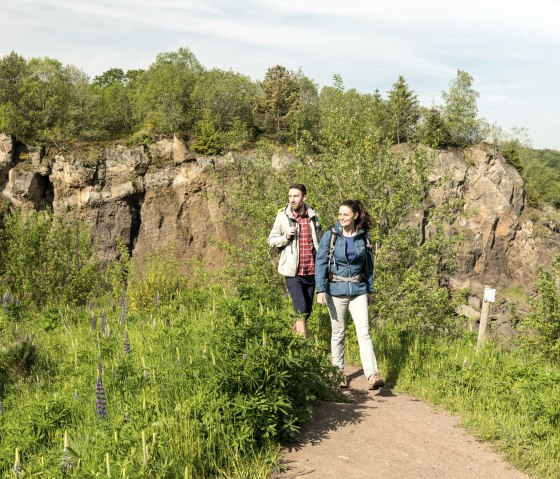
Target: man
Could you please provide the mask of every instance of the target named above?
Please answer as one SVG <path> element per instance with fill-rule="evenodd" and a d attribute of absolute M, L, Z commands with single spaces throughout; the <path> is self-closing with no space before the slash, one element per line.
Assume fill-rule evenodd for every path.
<path fill-rule="evenodd" d="M 294 184 L 289 187 L 288 196 L 288 205 L 279 211 L 276 218 L 268 239 L 269 246 L 278 248 L 281 252 L 278 267 L 278 272 L 286 277 L 286 284 L 291 297 L 295 312 L 299 317 L 292 328 L 293 332 L 307 337 L 307 320 L 312 310 L 315 286 L 315 256 L 322 234 L 322 229 L 317 213 L 305 203 L 307 197 L 305 184 Z"/>

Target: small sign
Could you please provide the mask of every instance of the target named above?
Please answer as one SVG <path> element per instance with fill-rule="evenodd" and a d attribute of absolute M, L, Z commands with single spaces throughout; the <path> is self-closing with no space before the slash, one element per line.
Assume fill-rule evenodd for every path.
<path fill-rule="evenodd" d="M 484 291 L 484 301 L 487 302 L 495 302 L 495 299 L 496 289 L 487 287 Z"/>

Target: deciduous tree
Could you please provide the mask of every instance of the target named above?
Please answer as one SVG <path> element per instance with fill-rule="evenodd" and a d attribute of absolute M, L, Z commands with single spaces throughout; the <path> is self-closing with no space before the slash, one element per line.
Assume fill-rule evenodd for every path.
<path fill-rule="evenodd" d="M 444 101 L 443 110 L 443 117 L 450 136 L 451 145 L 463 147 L 473 144 L 480 140 L 480 124 L 477 118 L 478 109 L 477 104 L 479 93 L 473 87 L 473 77 L 468 73 L 462 70 L 458 70 L 456 78 L 450 82 L 449 90 L 441 93 Z"/>

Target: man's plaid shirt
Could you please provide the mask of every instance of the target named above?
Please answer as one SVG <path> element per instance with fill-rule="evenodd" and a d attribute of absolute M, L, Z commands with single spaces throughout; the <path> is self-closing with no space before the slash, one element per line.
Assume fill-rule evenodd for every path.
<path fill-rule="evenodd" d="M 299 276 L 314 275 L 315 272 L 314 267 L 314 248 L 313 239 L 311 233 L 311 227 L 307 210 L 306 210 L 300 215 L 293 211 L 294 218 L 298 221 L 299 243 L 299 266 L 296 274 Z"/>

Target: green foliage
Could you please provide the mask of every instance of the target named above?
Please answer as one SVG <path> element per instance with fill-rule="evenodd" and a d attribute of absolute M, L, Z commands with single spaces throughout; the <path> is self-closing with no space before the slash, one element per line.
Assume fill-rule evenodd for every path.
<path fill-rule="evenodd" d="M 420 115 L 419 103 L 415 94 L 409 88 L 403 76 L 399 76 L 398 80 L 393 84 L 393 88 L 388 93 L 388 98 L 386 106 L 387 110 L 389 131 L 391 141 L 398 144 L 402 142 L 407 142 L 412 138 Z"/>
<path fill-rule="evenodd" d="M 181 48 L 176 52 L 161 53 L 157 56 L 156 61 L 133 82 L 133 89 L 132 93 L 134 114 L 138 122 L 158 133 L 164 133 L 168 134 L 188 130 L 191 125 L 191 121 L 188 114 L 192 104 L 191 96 L 196 83 L 203 71 L 203 68 L 194 55 L 188 48 Z"/>
<path fill-rule="evenodd" d="M 15 448 L 19 449 L 24 476 L 40 473 L 49 477 L 59 477 L 63 464 L 69 477 L 104 477 L 110 467 L 113 477 L 226 477 L 268 478 L 278 467 L 278 441 L 292 438 L 308 415 L 315 400 L 335 397 L 332 368 L 325 357 L 308 342 L 290 333 L 289 320 L 283 311 L 264 310 L 256 298 L 244 299 L 207 284 L 203 289 L 181 289 L 172 301 L 163 300 L 158 308 L 148 313 L 132 312 L 124 326 L 108 306 L 106 333 L 90 330 L 89 312 L 74 308 L 75 320 L 58 329 L 36 337 L 37 347 L 50 353 L 49 363 L 35 364 L 32 381 L 21 380 L 0 394 L 4 410 L 0 417 L 0 476 L 11 474 Z M 96 414 L 95 384 L 99 373 L 102 378 L 109 419 L 99 419 Z M 122 343 L 126 331 L 130 341 L 130 355 L 124 352 Z M 92 313 L 99 317 L 101 310 L 96 306 Z M 0 353 L 0 375 L 4 364 Z"/>
<path fill-rule="evenodd" d="M 193 89 L 191 97 L 194 110 L 194 120 L 202 120 L 208 115 L 213 119 L 216 129 L 225 132 L 229 131 L 235 127 L 236 121 L 244 125 L 252 125 L 252 112 L 253 100 L 257 92 L 257 86 L 246 76 L 230 71 L 225 71 L 217 69 L 213 69 L 202 73 Z"/>
<path fill-rule="evenodd" d="M 93 250 L 89 230 L 70 215 L 52 215 L 42 212 L 32 212 L 25 214 L 17 212 L 4 218 L 4 229 L 0 231 L 0 281 L 4 288 L 24 301 L 39 306 L 53 302 L 83 304 L 95 290 L 99 281 L 96 256 Z"/>
<path fill-rule="evenodd" d="M 294 73 L 279 65 L 277 65 L 268 69 L 260 86 L 260 91 L 255 100 L 253 110 L 253 114 L 255 125 L 268 135 L 280 142 L 284 141 L 290 129 L 290 123 L 298 110 L 300 97 L 300 87 L 298 79 Z"/>
<path fill-rule="evenodd" d="M 520 344 L 525 348 L 553 362 L 560 363 L 560 255 L 558 255 L 552 265 L 550 272 L 544 269 L 540 270 L 537 283 L 537 297 L 530 299 L 531 309 L 529 313 L 522 322 L 520 328 L 523 333 L 519 339 Z"/>
<path fill-rule="evenodd" d="M 462 147 L 474 144 L 480 140 L 480 123 L 477 117 L 478 110 L 477 103 L 480 94 L 473 87 L 474 80 L 470 74 L 462 70 L 458 70 L 456 78 L 451 81 L 447 92 L 442 92 L 442 97 L 444 101 L 443 112 L 446 128 L 449 133 L 451 145 Z"/>
<path fill-rule="evenodd" d="M 439 148 L 443 147 L 449 143 L 449 135 L 442 115 L 440 109 L 433 107 L 429 109 L 423 109 L 421 115 L 419 124 L 416 133 L 416 138 L 419 142 L 432 148 Z"/>
<path fill-rule="evenodd" d="M 197 132 L 194 140 L 194 144 L 193 148 L 195 152 L 207 155 L 213 155 L 223 153 L 223 146 L 221 140 L 219 131 L 215 128 L 213 119 L 210 117 L 210 113 L 208 110 L 203 118 L 197 122 Z"/>
<path fill-rule="evenodd" d="M 504 452 L 509 461 L 532 476 L 551 479 L 558 477 L 560 454 L 560 410 L 557 399 L 560 392 L 560 370 L 556 367 L 546 366 L 530 355 L 516 350 L 504 350 L 490 344 L 480 354 L 476 355 L 476 336 L 467 335 L 462 338 L 453 339 L 431 335 L 418 335 L 387 324 L 374 330 L 374 340 L 388 364 L 389 379 L 397 383 L 397 390 L 407 392 L 462 416 L 462 424 L 482 440 L 489 441 L 498 449 Z"/>
<path fill-rule="evenodd" d="M 184 283 L 180 275 L 180 265 L 175 256 L 173 247 L 167 247 L 153 250 L 143 259 L 134 258 L 126 267 L 129 271 L 128 282 L 128 291 L 129 305 L 132 310 L 149 311 L 156 309 L 160 301 L 167 301 L 174 297 Z"/>
<path fill-rule="evenodd" d="M 271 166 L 273 150 L 261 149 L 259 160 L 250 165 L 236 164 L 234 174 L 237 179 L 230 197 L 231 220 L 240 234 L 231 250 L 234 254 L 233 276 L 245 279 L 252 285 L 248 294 L 256 294 L 267 303 L 279 304 L 284 290 L 283 278 L 275 272 L 277 258 L 270 257 L 266 240 L 278 209 L 285 204 L 288 185 L 294 182 L 303 182 L 307 186 L 309 203 L 318 211 L 325 229 L 335 223 L 340 203 L 349 198 L 361 199 L 375 219 L 371 234 L 376 251 L 376 297 L 372 308 L 373 314 L 381 320 L 405 322 L 423 330 L 449 330 L 450 297 L 441 284 L 452 267 L 454 251 L 452 241 L 444 233 L 442 212 L 434 211 L 425 218 L 438 230 L 422 243 L 420 227 L 410 228 L 410 219 L 415 211 L 422 211 L 427 186 L 426 173 L 429 162 L 428 152 L 421 148 L 393 151 L 389 146 L 379 145 L 379 130 L 369 122 L 369 114 L 360 115 L 356 112 L 370 112 L 370 103 L 354 91 L 345 91 L 339 80 L 336 85 L 321 92 L 321 125 L 319 131 L 318 153 L 314 160 L 290 165 L 279 171 Z"/>
<path fill-rule="evenodd" d="M 524 148 L 519 151 L 523 168 L 522 175 L 526 185 L 528 203 L 532 206 L 539 206 L 544 203 L 548 203 L 560 209 L 560 152 L 553 150 L 539 150 Z"/>

